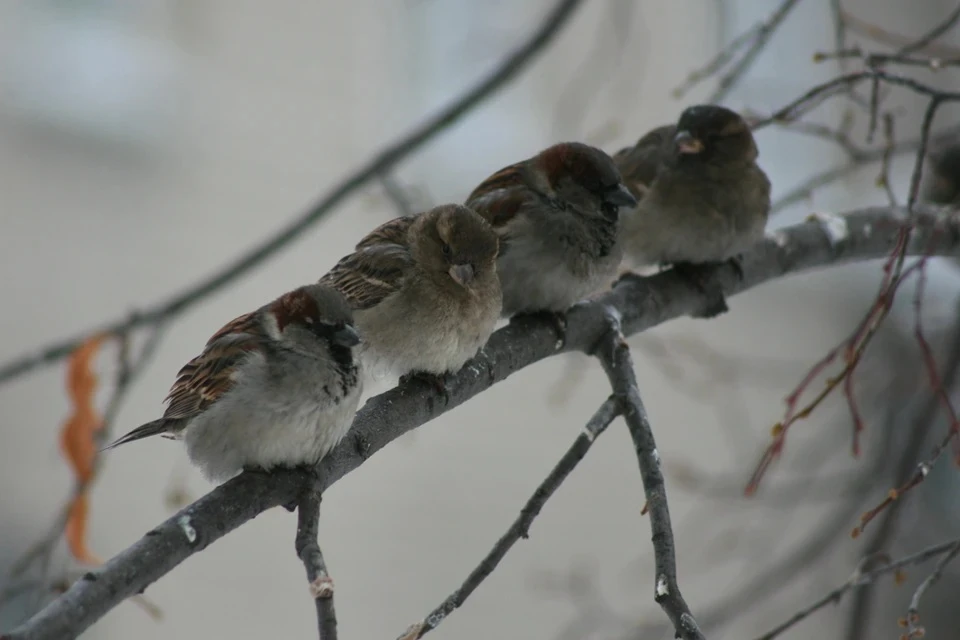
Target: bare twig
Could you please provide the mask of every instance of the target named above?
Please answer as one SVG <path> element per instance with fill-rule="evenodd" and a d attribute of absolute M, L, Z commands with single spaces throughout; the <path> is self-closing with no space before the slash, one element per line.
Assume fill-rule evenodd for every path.
<path fill-rule="evenodd" d="M 920 624 L 919 608 L 921 600 L 927 590 L 939 581 L 946 566 L 960 554 L 960 540 L 956 540 L 951 545 L 947 553 L 943 555 L 931 574 L 925 578 L 915 591 L 911 599 L 906 619 L 908 638 L 918 638 L 925 636 L 925 630 Z"/>
<path fill-rule="evenodd" d="M 601 435 L 620 413 L 619 404 L 611 397 L 601 405 L 548 476 L 537 488 L 520 512 L 519 516 L 486 556 L 469 575 L 462 585 L 421 621 L 412 625 L 397 640 L 414 640 L 423 636 L 438 626 L 448 615 L 461 606 L 477 587 L 488 577 L 517 541 L 528 538 L 529 528 L 548 500 L 588 452 L 596 438 Z"/>
<path fill-rule="evenodd" d="M 516 77 L 554 38 L 580 5 L 583 0 L 558 0 L 542 22 L 523 44 L 510 54 L 491 72 L 448 106 L 395 142 L 387 146 L 369 161 L 333 188 L 315 204 L 272 236 L 218 271 L 169 299 L 150 306 L 131 317 L 113 321 L 98 329 L 85 331 L 78 336 L 58 341 L 0 366 L 0 384 L 40 367 L 51 364 L 66 357 L 91 336 L 102 333 L 119 334 L 172 319 L 247 273 L 281 250 L 330 213 L 351 194 L 390 170 L 450 126 L 458 121 Z"/>
<path fill-rule="evenodd" d="M 895 133 L 895 122 L 892 114 L 888 113 L 883 116 L 884 125 L 883 129 L 885 142 L 881 162 L 880 172 L 877 178 L 877 184 L 883 188 L 886 193 L 888 202 L 892 206 L 899 206 L 896 195 L 894 191 L 890 177 L 890 165 L 896 144 Z"/>
<path fill-rule="evenodd" d="M 676 637 L 686 640 L 703 640 L 704 637 L 680 591 L 678 582 L 674 539 L 660 457 L 649 420 L 639 392 L 630 351 L 621 329 L 619 315 L 611 308 L 608 315 L 610 328 L 599 344 L 595 354 L 600 360 L 627 424 L 639 463 L 646 501 L 645 511 L 649 514 L 655 562 L 654 598 L 673 623 Z"/>
<path fill-rule="evenodd" d="M 935 43 L 934 40 L 951 28 L 960 17 L 959 7 L 919 39 L 913 39 L 901 34 L 893 33 L 859 18 L 844 10 L 840 9 L 840 17 L 848 30 L 858 32 L 877 42 L 892 46 L 899 47 L 898 54 L 902 55 L 922 51 L 929 55 L 943 57 L 960 56 L 960 50 L 954 47 Z"/>
<path fill-rule="evenodd" d="M 776 122 L 796 120 L 832 96 L 845 92 L 848 88 L 857 86 L 865 81 L 881 81 L 889 84 L 906 88 L 920 95 L 926 96 L 939 102 L 960 102 L 960 92 L 942 91 L 909 77 L 896 74 L 880 69 L 871 69 L 839 76 L 812 88 L 790 103 L 775 112 L 768 118 L 754 124 L 755 130 Z"/>
<path fill-rule="evenodd" d="M 918 39 L 901 47 L 896 53 L 900 56 L 924 50 L 934 41 L 946 33 L 960 21 L 960 2 L 957 7 L 942 21 Z"/>
<path fill-rule="evenodd" d="M 711 61 L 702 68 L 691 73 L 683 84 L 674 90 L 673 97 L 680 98 L 700 82 L 717 74 L 734 58 L 738 51 L 746 47 L 746 51 L 733 66 L 730 70 L 723 74 L 718 80 L 717 87 L 707 100 L 711 103 L 721 103 L 735 87 L 753 64 L 758 55 L 762 52 L 775 32 L 798 2 L 798 0 L 784 0 L 767 20 L 754 26 L 736 38 Z"/>
<path fill-rule="evenodd" d="M 880 577 L 893 573 L 899 578 L 901 570 L 905 567 L 922 563 L 937 556 L 942 557 L 935 570 L 917 590 L 911 604 L 911 612 L 915 614 L 914 603 L 918 604 L 923 592 L 939 578 L 939 573 L 960 551 L 960 540 L 953 540 L 929 548 L 896 561 L 888 562 L 866 573 L 859 566 L 846 582 L 795 614 L 791 618 L 756 639 L 759 640 L 772 640 L 811 615 L 830 604 L 838 604 L 847 592 L 872 584 Z"/>
<path fill-rule="evenodd" d="M 924 67 L 932 71 L 936 71 L 950 66 L 960 66 L 960 58 L 915 57 L 903 54 L 894 54 L 876 53 L 865 51 L 859 47 L 828 52 L 818 52 L 814 54 L 814 62 L 821 62 L 829 60 L 858 59 L 863 61 L 864 65 L 870 67 L 880 67 L 892 64 L 910 66 Z"/>
<path fill-rule="evenodd" d="M 851 87 L 858 82 L 869 79 L 872 84 L 870 113 L 871 119 L 870 132 L 874 128 L 877 117 L 877 105 L 876 98 L 880 81 L 904 86 L 930 98 L 922 122 L 919 142 L 907 200 L 907 223 L 902 228 L 897 241 L 884 267 L 884 277 L 875 301 L 861 322 L 848 338 L 816 363 L 787 398 L 784 416 L 773 428 L 773 439 L 761 458 L 745 490 L 748 495 L 755 492 L 759 483 L 773 462 L 782 452 L 787 433 L 792 425 L 808 416 L 837 388 L 843 388 L 854 420 L 853 453 L 857 455 L 859 448 L 859 435 L 863 428 L 852 391 L 853 383 L 852 378 L 863 355 L 891 309 L 896 293 L 907 277 L 918 272 L 922 279 L 927 259 L 922 259 L 905 272 L 906 246 L 911 241 L 913 212 L 918 199 L 923 166 L 931 134 L 932 124 L 937 111 L 945 101 L 960 101 L 960 94 L 939 91 L 908 78 L 876 70 L 864 73 L 850 74 L 820 85 L 769 118 L 768 122 L 794 119 L 820 101 L 843 87 Z M 829 378 L 820 392 L 803 408 L 797 409 L 798 400 L 810 385 L 843 353 L 843 366 L 839 372 Z"/>
<path fill-rule="evenodd" d="M 895 485 L 902 490 L 922 469 L 917 462 L 933 428 L 941 403 L 936 394 L 932 392 L 910 423 L 908 431 L 910 437 L 901 448 L 893 475 Z M 873 589 L 869 585 L 855 594 L 850 612 L 847 632 L 845 637 L 854 640 L 866 637 L 872 605 Z M 865 553 L 868 557 L 883 551 L 894 534 L 904 501 L 894 501 L 886 507 L 881 520 L 866 545 Z M 942 384 L 949 388 L 953 387 L 960 376 L 960 323 L 954 327 L 940 377 Z M 879 512 L 874 508 L 874 515 Z"/>
<path fill-rule="evenodd" d="M 624 334 L 633 335 L 670 319 L 696 312 L 703 303 L 703 291 L 670 270 L 647 277 L 626 277 L 599 299 L 573 307 L 567 314 L 566 340 L 558 347 L 554 322 L 537 317 L 518 318 L 495 333 L 479 356 L 447 380 L 445 395 L 426 382 L 414 379 L 372 399 L 361 408 L 348 435 L 319 465 L 321 492 L 360 465 L 388 443 L 471 398 L 524 367 L 562 352 L 593 350 L 608 331 L 610 309 L 619 314 Z M 6 640 L 22 639 L 41 640 L 76 635 L 132 594 L 138 593 L 186 559 L 265 510 L 297 500 L 304 488 L 315 484 L 313 472 L 283 469 L 269 474 L 246 472 L 222 485 L 162 523 L 137 542 L 82 579 L 21 626 L 8 632 Z M 711 269 L 703 286 L 721 290 L 727 297 L 786 274 L 847 262 L 881 258 L 898 242 L 904 211 L 878 208 L 845 215 L 848 232 L 844 238 L 835 238 L 819 222 L 808 222 L 780 230 L 745 254 L 741 260 L 742 277 L 730 264 Z M 911 254 L 928 251 L 930 235 L 937 234 L 944 240 L 936 245 L 937 255 L 960 255 L 960 222 L 923 209 L 919 211 L 909 248 Z"/>
<path fill-rule="evenodd" d="M 310 594 L 315 603 L 320 640 L 337 640 L 337 621 L 334 606 L 334 584 L 330 577 L 317 539 L 321 497 L 319 493 L 311 489 L 304 492 L 298 503 L 298 522 L 295 543 L 295 549 L 306 570 Z"/>
<path fill-rule="evenodd" d="M 920 146 L 922 140 L 918 138 L 907 141 L 896 143 L 890 148 L 885 147 L 878 149 L 864 150 L 848 162 L 840 166 L 815 174 L 796 187 L 782 195 L 772 204 L 771 213 L 777 213 L 793 205 L 808 199 L 816 190 L 842 180 L 852 175 L 867 165 L 882 161 L 885 156 L 895 157 L 909 153 L 916 153 Z M 929 146 L 950 139 L 960 132 L 960 127 L 950 127 L 932 139 Z"/>

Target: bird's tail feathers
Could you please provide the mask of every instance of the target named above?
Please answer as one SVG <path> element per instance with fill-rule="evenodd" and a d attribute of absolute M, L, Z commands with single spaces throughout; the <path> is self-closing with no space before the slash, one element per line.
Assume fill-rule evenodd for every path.
<path fill-rule="evenodd" d="M 106 451 L 123 444 L 151 436 L 156 435 L 167 434 L 170 430 L 170 419 L 161 418 L 142 425 L 134 429 L 128 433 L 102 448 L 100 451 Z"/>

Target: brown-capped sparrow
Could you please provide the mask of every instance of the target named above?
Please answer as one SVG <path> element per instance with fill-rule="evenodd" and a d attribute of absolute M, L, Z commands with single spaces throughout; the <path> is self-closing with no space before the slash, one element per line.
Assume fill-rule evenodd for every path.
<path fill-rule="evenodd" d="M 621 261 L 621 250 L 617 241 L 619 207 L 636 205 L 636 199 L 625 186 L 611 158 L 601 150 L 581 143 L 562 143 L 550 147 L 528 159 L 501 169 L 482 182 L 467 198 L 466 204 L 489 221 L 500 237 L 500 253 L 497 266 L 503 292 L 503 315 L 543 312 L 554 314 L 560 333 L 564 329 L 563 311 L 611 282 Z"/>
<path fill-rule="evenodd" d="M 444 392 L 443 374 L 455 371 L 476 354 L 492 333 L 501 310 L 501 292 L 495 269 L 498 244 L 497 236 L 485 220 L 466 207 L 449 204 L 425 212 L 388 221 L 362 239 L 354 252 L 341 259 L 320 281 L 341 291 L 353 309 L 357 327 L 364 342 L 361 353 L 370 370 L 385 371 L 396 375 L 417 374 Z"/>
<path fill-rule="evenodd" d="M 677 271 L 704 289 L 705 267 L 728 260 L 739 271 L 738 255 L 763 237 L 770 206 L 770 183 L 765 173 L 757 164 L 758 150 L 748 124 L 734 111 L 715 105 L 698 105 L 685 109 L 676 124 L 659 127 L 644 136 L 633 146 L 619 151 L 614 158 L 628 185 L 640 201 L 636 208 L 623 214 L 621 236 L 625 257 L 636 266 L 673 264 Z M 721 291 L 705 291 L 709 296 L 708 304 L 695 317 L 711 317 L 728 310 Z"/>
<path fill-rule="evenodd" d="M 223 480 L 247 468 L 267 470 L 280 466 L 314 465 L 342 439 L 352 423 L 362 388 L 355 350 L 360 341 L 348 304 L 338 292 L 327 286 L 309 285 L 284 294 L 256 311 L 241 316 L 228 323 L 211 337 L 202 353 L 182 368 L 167 398 L 168 406 L 162 418 L 140 426 L 106 447 L 110 448 L 156 434 L 184 440 L 189 457 L 210 480 Z"/>

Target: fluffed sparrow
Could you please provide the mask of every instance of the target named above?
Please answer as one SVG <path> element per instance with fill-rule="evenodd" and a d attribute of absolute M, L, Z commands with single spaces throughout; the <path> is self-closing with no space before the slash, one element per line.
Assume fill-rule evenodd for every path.
<path fill-rule="evenodd" d="M 560 314 L 573 304 L 602 288 L 614 278 L 621 260 L 621 251 L 617 241 L 619 206 L 635 206 L 636 199 L 625 186 L 611 158 L 601 150 L 581 143 L 562 143 L 550 147 L 528 159 L 501 169 L 482 182 L 467 198 L 466 204 L 489 221 L 500 238 L 500 253 L 497 266 L 503 292 L 503 316 L 510 316 L 521 313 L 549 312 Z M 557 316 L 560 331 L 563 327 L 562 314 Z"/>
<path fill-rule="evenodd" d="M 264 469 L 315 464 L 338 443 L 350 427 L 362 390 L 355 350 L 361 339 L 354 327 L 350 308 L 341 295 L 328 286 L 308 285 L 285 294 L 256 311 L 241 316 L 228 323 L 211 337 L 202 353 L 182 368 L 167 398 L 168 406 L 162 418 L 140 426 L 106 447 L 106 449 L 153 435 L 184 440 L 189 457 L 210 480 L 224 480 L 246 468 Z"/>
<path fill-rule="evenodd" d="M 762 238 L 770 207 L 770 183 L 765 173 L 757 164 L 758 150 L 749 127 L 740 115 L 726 108 L 714 105 L 698 105 L 685 109 L 676 124 L 657 128 L 642 137 L 635 146 L 622 149 L 614 158 L 628 185 L 640 201 L 637 207 L 623 214 L 621 235 L 625 256 L 634 266 L 673 264 L 678 271 L 704 290 L 702 267 L 732 259 L 739 272 L 736 256 Z M 697 317 L 711 317 L 728 310 L 720 291 L 707 291 L 711 299 Z"/>
<path fill-rule="evenodd" d="M 401 375 L 411 373 L 421 375 L 443 390 L 443 375 L 458 369 L 484 345 L 495 327 L 501 308 L 501 292 L 495 268 L 499 240 L 485 220 L 466 207 L 450 204 L 436 207 L 424 213 L 393 219 L 378 227 L 359 242 L 354 252 L 341 259 L 320 281 L 341 291 L 353 309 L 357 327 L 364 341 L 362 354 L 370 369 Z"/>

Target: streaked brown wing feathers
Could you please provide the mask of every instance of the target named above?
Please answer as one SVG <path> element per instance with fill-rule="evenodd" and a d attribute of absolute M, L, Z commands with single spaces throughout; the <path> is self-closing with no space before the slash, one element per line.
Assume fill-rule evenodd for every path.
<path fill-rule="evenodd" d="M 393 219 L 384 223 L 372 231 L 362 239 L 355 247 L 358 250 L 367 247 L 388 244 L 394 244 L 402 246 L 407 246 L 407 235 L 410 228 L 417 216 L 411 215 Z"/>
<path fill-rule="evenodd" d="M 265 337 L 254 313 L 249 313 L 232 320 L 211 337 L 202 353 L 190 361 L 179 371 L 177 379 L 167 397 L 168 406 L 164 414 L 164 418 L 173 419 L 190 418 L 201 412 L 215 402 L 234 385 L 234 370 L 251 352 L 258 350 Z"/>
<path fill-rule="evenodd" d="M 345 257 L 329 272 L 321 278 L 320 282 L 334 287 L 346 298 L 354 310 L 363 310 L 374 306 L 391 294 L 400 289 L 413 261 L 409 251 L 406 247 L 395 244 L 377 244 L 360 248 L 355 252 Z"/>
<path fill-rule="evenodd" d="M 532 195 L 521 188 L 515 187 L 482 194 L 466 202 L 466 206 L 472 209 L 488 221 L 495 230 L 502 234 L 503 229 L 523 208 Z"/>

